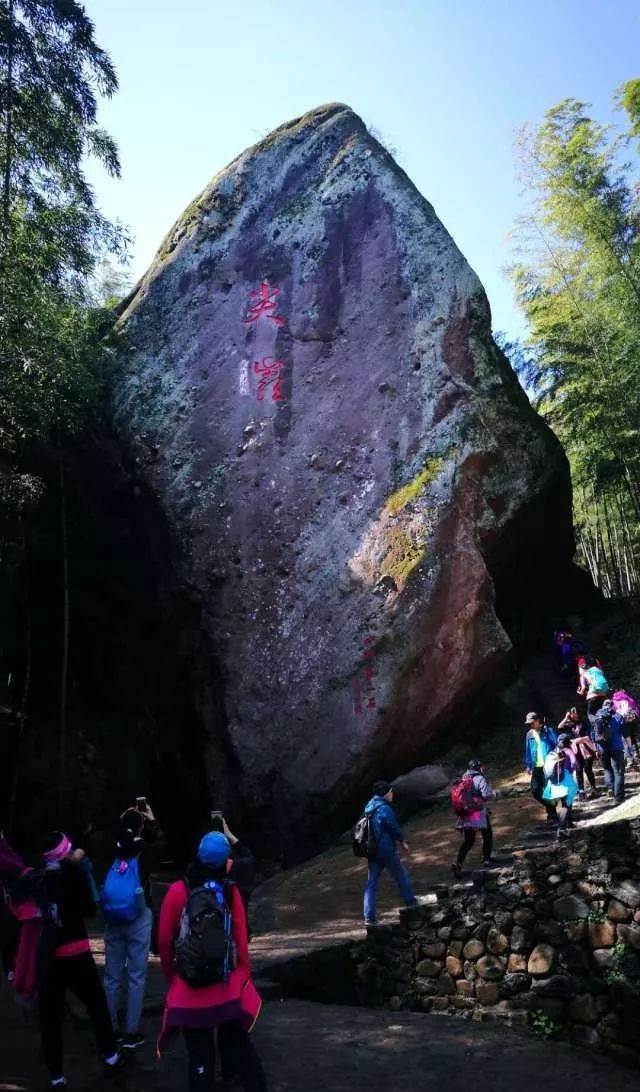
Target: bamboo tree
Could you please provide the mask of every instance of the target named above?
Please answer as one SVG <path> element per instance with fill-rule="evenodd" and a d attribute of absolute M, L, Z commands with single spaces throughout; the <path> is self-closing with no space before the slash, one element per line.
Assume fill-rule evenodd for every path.
<path fill-rule="evenodd" d="M 631 135 L 602 126 L 589 117 L 586 105 L 570 99 L 550 109 L 536 130 L 523 132 L 520 141 L 521 176 L 530 199 L 530 213 L 518 221 L 514 234 L 518 245 L 518 258 L 511 270 L 516 297 L 530 325 L 529 350 L 523 375 L 536 404 L 565 445 L 577 488 L 574 501 L 580 551 L 595 580 L 608 595 L 627 593 L 638 584 L 640 545 L 640 212 L 635 175 L 638 165 L 623 163 L 619 154 Z M 640 91 L 627 91 L 626 102 L 637 102 L 640 119 Z M 620 522 L 621 494 L 631 517 Z"/>

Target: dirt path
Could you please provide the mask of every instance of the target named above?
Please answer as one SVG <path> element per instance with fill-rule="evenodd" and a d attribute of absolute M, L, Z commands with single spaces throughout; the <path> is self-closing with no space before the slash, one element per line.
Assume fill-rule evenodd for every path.
<path fill-rule="evenodd" d="M 292 871 L 278 874 L 260 888 L 254 897 L 251 914 L 255 930 L 252 947 L 256 966 L 267 971 L 270 964 L 319 948 L 362 937 L 362 897 L 367 865 L 353 857 L 349 844 L 335 848 Z M 427 893 L 438 884 L 452 882 L 451 865 L 459 843 L 459 834 L 454 828 L 451 810 L 445 808 L 409 822 L 404 829 L 412 851 L 406 858 L 417 895 Z M 532 846 L 552 840 L 542 822 L 544 814 L 540 806 L 527 794 L 499 800 L 492 804 L 496 861 L 507 865 L 510 861 L 510 848 L 520 845 Z M 617 809 L 604 794 L 597 799 L 574 807 L 576 821 L 613 821 L 634 816 L 640 809 L 640 777 L 636 771 L 627 774 L 628 801 Z M 398 891 L 386 872 L 380 884 L 378 918 L 381 923 L 397 920 Z M 481 866 L 479 844 L 467 858 L 466 876 Z M 599 785 L 603 786 L 602 773 L 598 772 Z M 526 777 L 519 782 L 526 786 Z"/>
<path fill-rule="evenodd" d="M 267 1002 L 254 1038 L 268 1074 L 270 1092 L 356 1092 L 379 1088 L 392 1092 L 417 1092 L 422 1089 L 475 1087 L 478 1083 L 489 1092 L 511 1092 L 516 1075 L 520 1092 L 539 1092 L 541 1077 L 549 1072 L 551 1051 L 553 1056 L 553 1081 L 560 1087 L 579 1087 L 582 1092 L 625 1092 L 635 1074 L 603 1058 L 575 1050 L 561 1043 L 546 1044 L 532 1037 L 478 1023 L 441 1017 L 319 1005 L 302 1002 Z M 102 1079 L 87 1025 L 67 1023 L 66 1070 L 70 1092 L 92 1092 L 103 1087 L 136 1092 L 179 1092 L 186 1087 L 185 1056 L 179 1039 L 164 1053 L 161 1063 L 155 1062 L 152 1042 L 158 1028 L 158 1017 L 146 1016 L 143 1025 L 149 1041 L 139 1050 L 125 1074 L 115 1084 Z M 0 989 L 2 1040 L 0 1059 L 0 1091 L 5 1092 L 36 1092 L 45 1087 L 34 1023 L 25 1020 L 10 1002 L 6 988 Z"/>

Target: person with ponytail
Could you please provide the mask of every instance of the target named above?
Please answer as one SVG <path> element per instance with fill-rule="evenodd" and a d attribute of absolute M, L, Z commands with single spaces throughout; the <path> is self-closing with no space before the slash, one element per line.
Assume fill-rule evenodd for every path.
<path fill-rule="evenodd" d="M 63 1024 L 66 990 L 71 990 L 86 1008 L 103 1061 L 105 1075 L 111 1075 L 122 1067 L 124 1060 L 118 1051 L 104 992 L 91 951 L 85 919 L 95 914 L 96 906 L 90 862 L 82 849 L 74 849 L 63 831 L 53 831 L 42 840 L 42 864 L 22 875 L 14 887 L 11 897 L 17 902 L 33 900 L 43 920 L 37 958 L 38 1007 L 44 1059 L 50 1074 L 49 1088 L 57 1089 L 66 1087 L 63 1065 Z"/>
<path fill-rule="evenodd" d="M 105 918 L 105 968 L 104 983 L 107 1002 L 113 1024 L 117 1026 L 119 995 L 126 970 L 127 994 L 125 1031 L 118 1041 L 123 1050 L 134 1050 L 145 1042 L 144 1035 L 139 1031 L 145 989 L 152 930 L 152 913 L 150 905 L 149 877 L 155 861 L 153 850 L 156 826 L 152 811 L 147 804 L 145 813 L 130 807 L 120 818 L 120 832 L 116 845 L 115 858 L 105 882 L 102 901 Z M 120 897 L 114 894 L 119 890 Z"/>

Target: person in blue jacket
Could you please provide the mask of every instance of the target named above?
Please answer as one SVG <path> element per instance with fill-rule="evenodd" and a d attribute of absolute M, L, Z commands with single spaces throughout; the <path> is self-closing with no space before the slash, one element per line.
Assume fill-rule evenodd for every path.
<path fill-rule="evenodd" d="M 406 906 L 416 905 L 416 901 L 409 876 L 398 855 L 397 846 L 400 845 L 408 853 L 409 847 L 405 840 L 392 806 L 394 795 L 392 785 L 387 781 L 377 781 L 373 787 L 374 795 L 365 807 L 365 814 L 371 816 L 371 824 L 376 844 L 376 854 L 368 863 L 368 876 L 364 894 L 364 918 L 366 926 L 374 926 L 376 922 L 376 897 L 378 885 L 383 868 L 387 868 L 399 887 Z"/>
<path fill-rule="evenodd" d="M 611 699 L 605 699 L 601 708 L 595 715 L 593 719 L 594 727 L 593 735 L 601 755 L 601 759 L 606 789 L 613 797 L 616 803 L 622 803 L 625 798 L 625 757 L 623 733 L 624 729 L 624 722 L 622 717 L 616 714 Z"/>
<path fill-rule="evenodd" d="M 543 794 L 546 784 L 544 765 L 547 756 L 556 746 L 557 738 L 555 730 L 550 726 L 545 724 L 542 718 L 535 712 L 529 712 L 526 717 L 525 722 L 526 731 L 524 749 L 524 765 L 531 778 L 530 786 L 531 790 L 531 795 L 545 807 L 547 814 L 547 822 L 551 825 L 555 825 L 557 820 L 555 809 L 549 802 L 543 799 Z"/>

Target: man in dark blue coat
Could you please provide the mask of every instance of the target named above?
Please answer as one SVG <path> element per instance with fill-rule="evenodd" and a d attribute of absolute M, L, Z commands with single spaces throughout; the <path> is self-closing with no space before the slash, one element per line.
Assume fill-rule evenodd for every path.
<path fill-rule="evenodd" d="M 409 876 L 398 855 L 397 849 L 398 843 L 408 852 L 408 847 L 392 807 L 394 792 L 389 781 L 378 781 L 373 785 L 374 795 L 365 807 L 365 814 L 371 816 L 371 824 L 376 845 L 375 857 L 368 859 L 368 877 L 364 895 L 364 917 L 366 926 L 376 925 L 376 895 L 382 869 L 387 868 L 399 886 L 404 901 L 407 906 L 415 905 L 415 898 Z"/>

